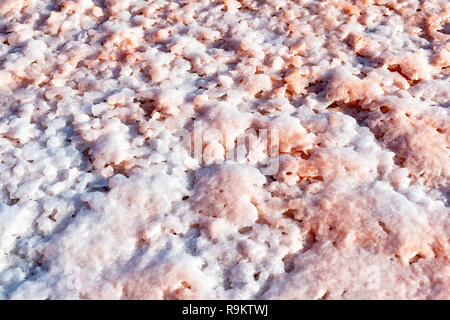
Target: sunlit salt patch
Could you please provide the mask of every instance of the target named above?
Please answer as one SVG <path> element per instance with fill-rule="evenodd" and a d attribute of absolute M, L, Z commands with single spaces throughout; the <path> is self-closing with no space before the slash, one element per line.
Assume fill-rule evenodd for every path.
<path fill-rule="evenodd" d="M 450 95 L 450 85 L 448 80 L 427 80 L 429 81 L 424 81 L 410 88 L 409 91 L 413 96 L 421 99 L 432 100 L 438 102 L 442 106 L 449 107 Z"/>

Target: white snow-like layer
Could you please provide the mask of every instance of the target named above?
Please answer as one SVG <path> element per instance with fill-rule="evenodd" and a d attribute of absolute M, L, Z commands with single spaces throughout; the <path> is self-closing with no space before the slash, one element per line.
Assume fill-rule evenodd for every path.
<path fill-rule="evenodd" d="M 176 1 L 110 0 L 2 0 L 0 10 L 0 299 L 450 299 L 450 230 L 448 201 L 450 174 L 450 38 L 449 31 L 450 3 L 445 0 L 414 1 L 372 0 L 285 1 L 273 0 Z M 240 156 L 229 157 L 229 150 L 240 143 Z M 275 171 L 266 170 L 271 163 Z"/>

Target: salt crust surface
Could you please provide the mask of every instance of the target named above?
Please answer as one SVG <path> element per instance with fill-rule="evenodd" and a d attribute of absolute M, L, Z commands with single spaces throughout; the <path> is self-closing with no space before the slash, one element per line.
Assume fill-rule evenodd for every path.
<path fill-rule="evenodd" d="M 449 237 L 450 233 L 448 201 L 450 169 L 449 129 L 450 2 L 443 0 L 282 1 L 210 1 L 76 0 L 72 1 L 4 0 L 0 2 L 0 299 L 179 299 L 450 299 Z M 214 163 L 224 153 L 224 142 L 214 135 L 205 135 L 203 148 L 210 150 L 200 162 L 192 157 L 180 139 L 180 129 L 193 131 L 193 122 L 231 135 L 233 142 L 250 130 L 279 129 L 280 147 L 279 170 L 270 176 L 261 169 L 267 156 L 256 141 L 244 161 Z"/>

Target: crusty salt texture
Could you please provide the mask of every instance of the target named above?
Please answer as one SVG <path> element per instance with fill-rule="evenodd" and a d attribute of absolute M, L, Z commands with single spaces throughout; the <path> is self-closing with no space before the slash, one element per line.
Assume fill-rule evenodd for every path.
<path fill-rule="evenodd" d="M 450 36 L 449 32 L 450 4 L 447 0 L 407 1 L 381 0 L 262 0 L 188 1 L 94 0 L 2 0 L 0 10 L 0 299 L 450 299 L 449 237 L 450 124 Z"/>

